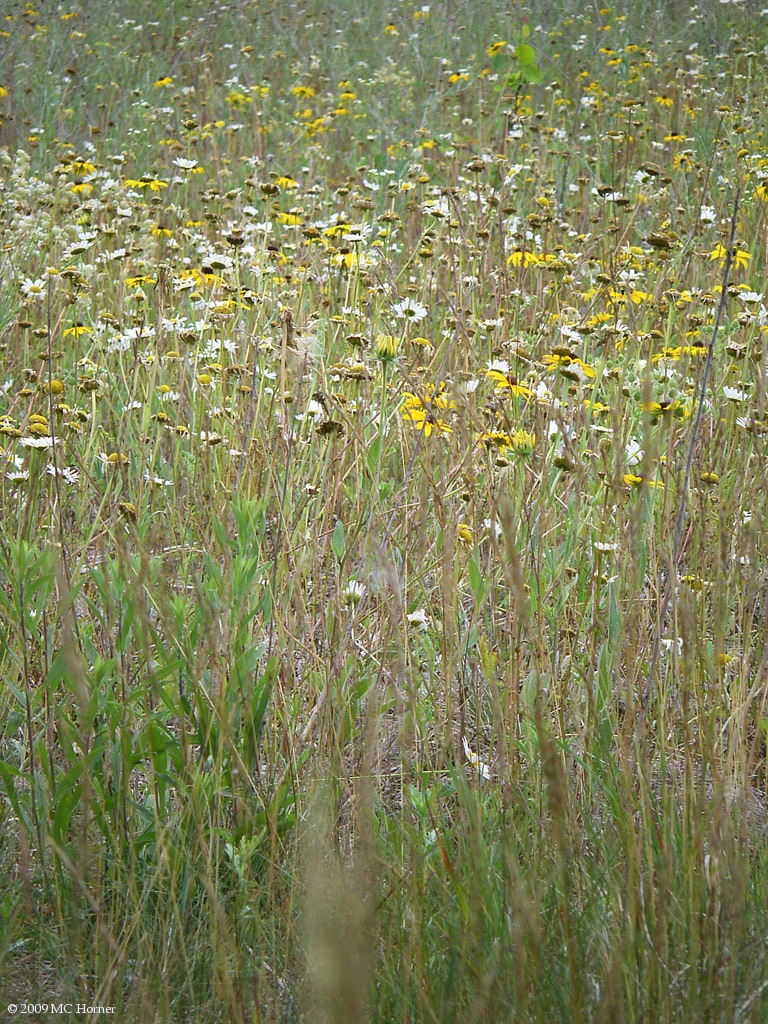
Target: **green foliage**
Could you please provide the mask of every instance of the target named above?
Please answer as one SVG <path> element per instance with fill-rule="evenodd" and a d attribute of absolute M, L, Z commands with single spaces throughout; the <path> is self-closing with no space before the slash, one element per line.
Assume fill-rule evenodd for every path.
<path fill-rule="evenodd" d="M 508 89 L 514 93 L 519 91 L 525 84 L 536 85 L 542 82 L 543 74 L 537 63 L 534 49 L 527 41 L 530 37 L 530 29 L 527 23 L 519 33 L 519 42 L 491 58 L 491 65 L 494 70 L 506 75 L 505 83 Z"/>

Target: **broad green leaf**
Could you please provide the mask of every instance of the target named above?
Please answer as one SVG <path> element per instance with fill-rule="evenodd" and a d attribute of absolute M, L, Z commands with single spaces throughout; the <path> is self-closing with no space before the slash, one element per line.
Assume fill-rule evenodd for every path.
<path fill-rule="evenodd" d="M 539 84 L 543 79 L 543 74 L 537 66 L 533 65 L 523 65 L 521 69 L 522 76 L 529 82 L 533 84 Z"/>
<path fill-rule="evenodd" d="M 532 47 L 525 43 L 520 43 L 515 48 L 515 55 L 522 68 L 529 65 L 536 65 L 535 53 Z"/>
<path fill-rule="evenodd" d="M 346 549 L 346 544 L 343 524 L 341 520 L 337 520 L 330 541 L 332 550 L 339 562 L 343 560 Z"/>

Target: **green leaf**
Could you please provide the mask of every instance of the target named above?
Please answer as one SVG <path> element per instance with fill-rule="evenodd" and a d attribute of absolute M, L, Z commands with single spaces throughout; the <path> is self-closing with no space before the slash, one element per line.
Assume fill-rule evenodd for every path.
<path fill-rule="evenodd" d="M 14 782 L 15 777 L 23 778 L 22 773 L 6 762 L 0 759 L 0 782 L 2 786 L 0 791 L 4 793 L 11 804 L 17 818 L 23 822 L 28 831 L 32 831 L 32 822 L 25 805 L 20 798 Z"/>
<path fill-rule="evenodd" d="M 543 79 L 543 74 L 537 66 L 533 65 L 525 65 L 521 67 L 521 72 L 524 79 L 533 84 L 539 84 Z"/>
<path fill-rule="evenodd" d="M 246 752 L 251 762 L 255 762 L 257 755 L 259 742 L 262 731 L 264 719 L 271 694 L 273 685 L 277 675 L 278 662 L 274 654 L 269 659 L 262 674 L 254 685 L 254 691 L 249 703 L 247 717 L 244 729 L 244 736 Z"/>
<path fill-rule="evenodd" d="M 368 468 L 372 476 L 374 477 L 378 463 L 378 455 L 381 443 L 381 438 L 378 436 L 372 440 L 368 446 L 366 457 Z"/>
<path fill-rule="evenodd" d="M 256 612 L 263 616 L 264 621 L 269 621 L 272 616 L 272 606 L 273 608 L 271 585 L 265 585 L 258 602 L 256 606 Z"/>
<path fill-rule="evenodd" d="M 346 544 L 343 524 L 341 520 L 337 520 L 330 541 L 332 550 L 339 562 L 343 560 L 346 549 Z"/>
<path fill-rule="evenodd" d="M 214 517 L 212 521 L 213 530 L 218 546 L 222 552 L 229 550 L 230 546 L 230 539 L 225 527 L 218 517 Z"/>
<path fill-rule="evenodd" d="M 519 86 L 522 80 L 522 75 L 520 71 L 513 71 L 508 75 L 507 82 L 507 86 L 512 90 L 516 90 Z"/>
<path fill-rule="evenodd" d="M 467 567 L 469 583 L 474 598 L 477 605 L 481 603 L 486 589 L 484 575 L 475 556 L 468 560 Z"/>
<path fill-rule="evenodd" d="M 515 48 L 515 55 L 518 62 L 522 68 L 529 65 L 536 65 L 535 53 L 532 47 L 525 43 L 520 43 Z"/>

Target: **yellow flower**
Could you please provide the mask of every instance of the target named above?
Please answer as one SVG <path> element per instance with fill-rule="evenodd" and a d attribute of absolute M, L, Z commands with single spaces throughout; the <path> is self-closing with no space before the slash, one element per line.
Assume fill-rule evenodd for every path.
<path fill-rule="evenodd" d="M 486 377 L 494 383 L 495 389 L 500 391 L 509 390 L 512 395 L 516 397 L 521 397 L 530 398 L 533 394 L 532 390 L 519 382 L 514 376 L 509 376 L 497 370 L 487 370 Z"/>
<path fill-rule="evenodd" d="M 494 449 L 499 456 L 504 457 L 507 451 L 513 451 L 523 455 L 528 455 L 533 451 L 535 444 L 535 434 L 519 429 L 510 434 L 502 431 L 488 431 L 476 436 L 477 443 L 484 446 L 489 450 Z"/>
<path fill-rule="evenodd" d="M 234 110 L 239 110 L 244 108 L 248 105 L 253 102 L 252 97 L 236 90 L 230 90 L 225 97 L 225 102 Z"/>
<path fill-rule="evenodd" d="M 593 415 L 611 411 L 611 407 L 599 401 L 593 402 L 585 398 L 584 403 L 585 407 L 591 411 Z"/>
<path fill-rule="evenodd" d="M 742 267 L 740 268 L 747 269 L 749 259 L 751 259 L 751 255 L 745 251 L 737 249 L 733 255 L 734 263 L 737 268 Z"/>
<path fill-rule="evenodd" d="M 154 88 L 162 88 L 170 86 L 173 84 L 173 79 L 169 76 L 165 76 L 158 79 L 154 82 Z"/>
<path fill-rule="evenodd" d="M 477 436 L 476 440 L 478 445 L 484 445 L 488 450 L 495 449 L 499 454 L 503 454 L 506 449 L 513 447 L 512 439 L 510 435 L 501 431 L 488 431 Z"/>
<path fill-rule="evenodd" d="M 83 324 L 79 322 L 71 327 L 64 330 L 62 335 L 65 337 L 78 337 L 82 335 L 86 335 L 92 333 L 92 328 L 83 325 Z"/>
<path fill-rule="evenodd" d="M 456 531 L 460 542 L 466 546 L 471 546 L 473 542 L 473 534 L 471 529 L 466 523 L 459 523 L 456 528 Z"/>
<path fill-rule="evenodd" d="M 511 436 L 512 445 L 513 449 L 523 455 L 529 454 L 533 451 L 535 444 L 535 434 L 522 430 L 516 430 Z"/>
<path fill-rule="evenodd" d="M 124 179 L 124 185 L 129 188 L 148 189 L 153 192 L 159 192 L 161 189 L 169 187 L 167 183 L 159 179 L 153 178 L 148 175 L 138 179 Z"/>
<path fill-rule="evenodd" d="M 689 152 L 685 151 L 674 155 L 672 166 L 674 170 L 680 169 L 687 170 L 691 169 L 692 165 L 691 157 Z"/>
<path fill-rule="evenodd" d="M 678 361 L 681 355 L 681 346 L 673 347 L 665 346 L 659 351 L 652 354 L 651 358 L 652 364 L 663 360 Z"/>
<path fill-rule="evenodd" d="M 631 473 L 626 473 L 623 478 L 626 485 L 638 487 L 644 485 L 650 488 L 660 490 L 664 488 L 664 484 L 659 481 L 642 477 Z"/>
<path fill-rule="evenodd" d="M 435 410 L 440 411 L 455 409 L 455 404 L 443 394 L 443 385 L 436 389 L 427 386 L 424 395 L 416 395 L 405 391 L 400 407 L 400 412 L 403 419 L 410 422 L 427 437 L 435 430 L 448 433 L 452 428 L 435 414 Z"/>
<path fill-rule="evenodd" d="M 332 261 L 335 266 L 342 267 L 350 269 L 359 265 L 360 263 L 359 255 L 353 252 L 343 253 L 339 252 L 332 256 Z"/>
<path fill-rule="evenodd" d="M 339 237 L 347 232 L 351 231 L 351 223 L 344 221 L 339 221 L 323 229 L 322 233 L 324 237 L 331 238 Z"/>
<path fill-rule="evenodd" d="M 518 267 L 523 266 L 524 268 L 533 265 L 539 264 L 539 258 L 533 253 L 529 251 L 523 251 L 518 249 L 514 251 L 508 256 L 506 261 L 508 266 Z"/>
<path fill-rule="evenodd" d="M 95 165 L 90 161 L 74 160 L 64 168 L 67 172 L 76 175 L 83 175 L 92 174 L 96 169 Z"/>
<path fill-rule="evenodd" d="M 591 366 L 580 359 L 568 354 L 557 352 L 546 354 L 542 357 L 544 364 L 552 370 L 558 369 L 568 378 L 581 382 L 586 379 L 591 379 L 595 377 L 595 371 Z"/>
<path fill-rule="evenodd" d="M 412 339 L 411 343 L 416 346 L 423 349 L 427 352 L 433 351 L 434 347 L 428 338 L 421 336 Z"/>
<path fill-rule="evenodd" d="M 710 261 L 720 260 L 724 263 L 727 253 L 727 249 L 721 244 L 719 242 L 709 254 Z"/>
<path fill-rule="evenodd" d="M 732 255 L 733 261 L 736 268 L 747 268 L 748 262 L 751 257 L 749 253 L 743 250 L 735 249 Z M 709 254 L 710 261 L 720 260 L 720 267 L 724 266 L 727 255 L 727 249 L 719 242 Z"/>
<path fill-rule="evenodd" d="M 381 361 L 386 362 L 390 361 L 396 358 L 399 344 L 399 339 L 391 335 L 379 334 L 376 339 L 375 348 L 376 355 Z"/>

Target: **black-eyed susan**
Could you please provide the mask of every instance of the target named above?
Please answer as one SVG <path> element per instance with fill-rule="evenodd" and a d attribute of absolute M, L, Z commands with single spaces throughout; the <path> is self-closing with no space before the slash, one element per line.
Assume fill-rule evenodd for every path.
<path fill-rule="evenodd" d="M 78 321 L 77 323 L 68 328 L 65 329 L 62 333 L 64 337 L 80 337 L 93 333 L 93 329 Z"/>
<path fill-rule="evenodd" d="M 736 268 L 747 268 L 748 262 L 751 258 L 751 254 L 745 250 L 741 249 L 736 246 L 731 253 L 733 264 Z M 708 253 L 710 261 L 720 261 L 720 267 L 724 266 L 728 251 L 720 242 Z"/>
<path fill-rule="evenodd" d="M 522 429 L 518 429 L 512 432 L 498 431 L 487 431 L 477 436 L 476 440 L 478 445 L 496 453 L 500 458 L 504 458 L 508 453 L 517 453 L 523 455 L 531 454 L 535 447 L 536 435 Z"/>
<path fill-rule="evenodd" d="M 435 389 L 427 385 L 423 394 L 419 395 L 408 392 L 403 393 L 400 409 L 400 413 L 403 419 L 409 422 L 426 437 L 430 436 L 433 431 L 447 433 L 451 431 L 451 427 L 441 418 L 440 414 L 456 408 L 455 404 L 449 397 L 444 394 L 444 384 Z"/>
<path fill-rule="evenodd" d="M 512 396 L 516 397 L 529 398 L 533 396 L 533 391 L 525 385 L 519 382 L 515 376 L 495 369 L 490 369 L 486 371 L 486 378 L 493 383 L 495 390 L 500 391 L 508 391 Z"/>
<path fill-rule="evenodd" d="M 123 184 L 128 188 L 147 190 L 153 192 L 158 192 L 168 187 L 168 182 L 154 177 L 150 175 L 146 175 L 138 179 L 124 179 Z"/>
<path fill-rule="evenodd" d="M 594 368 L 584 361 L 572 354 L 554 351 L 543 356 L 541 361 L 551 370 L 559 370 L 563 376 L 581 383 L 594 378 L 596 374 Z"/>

